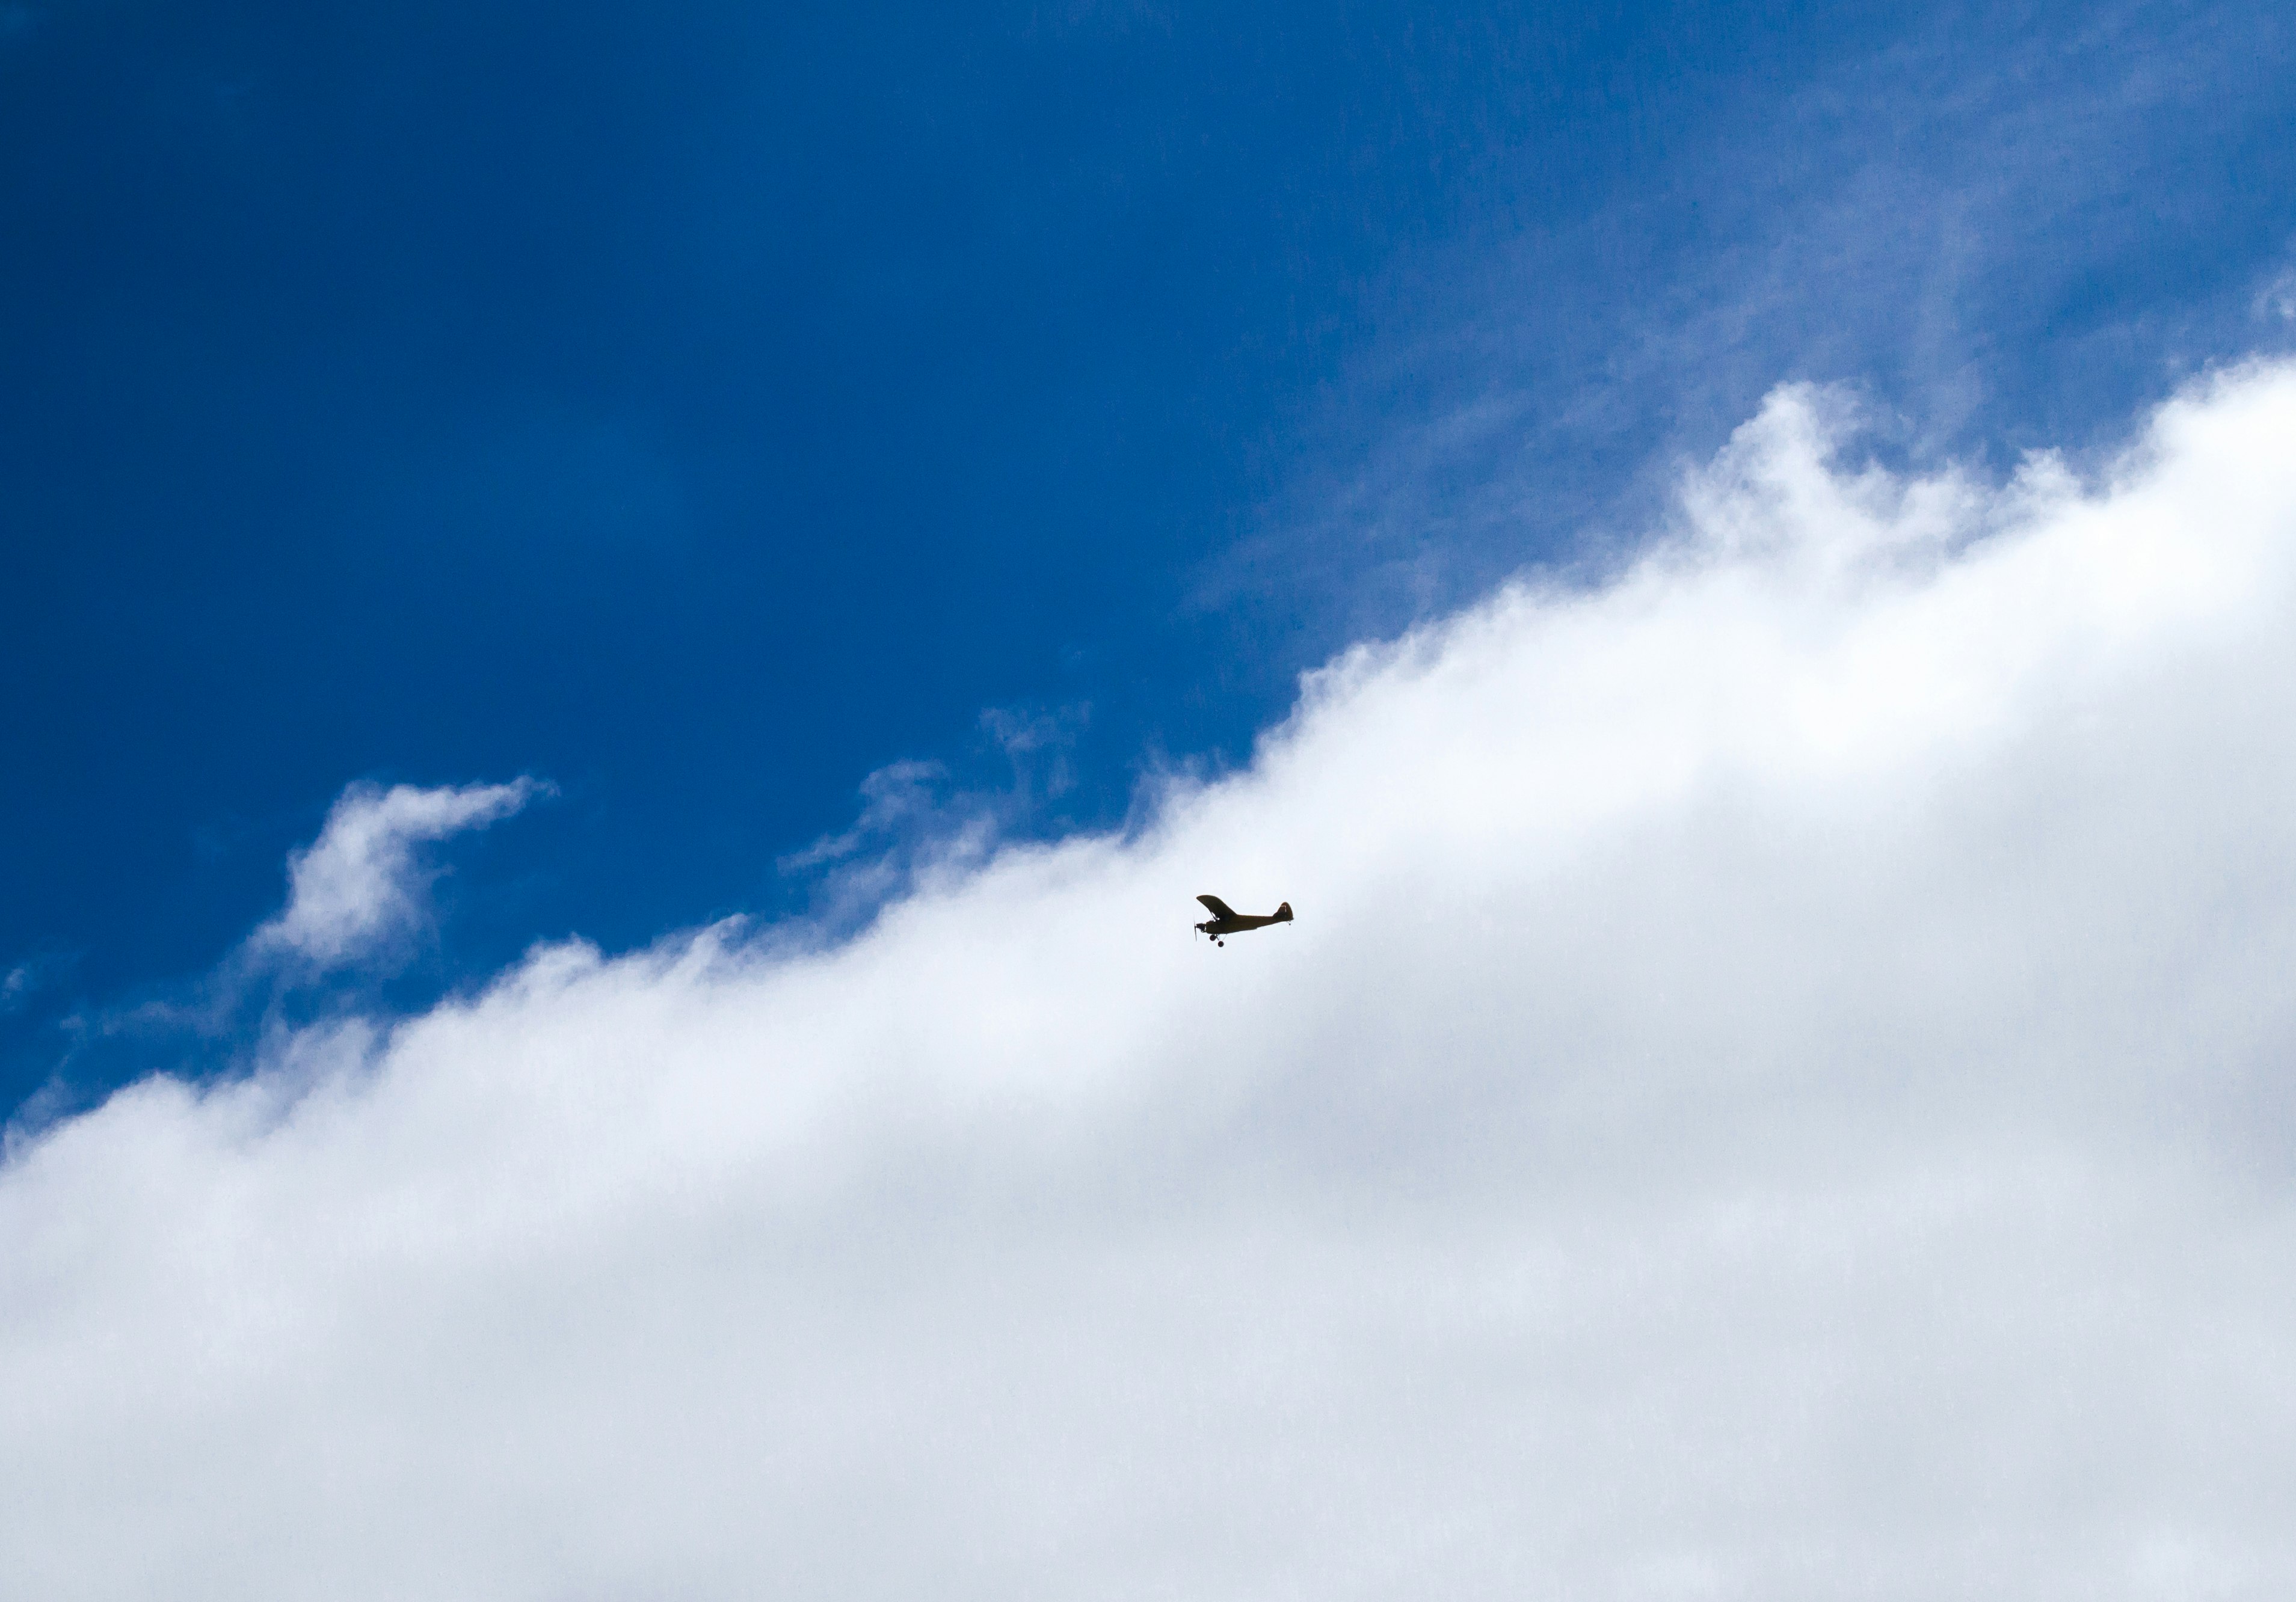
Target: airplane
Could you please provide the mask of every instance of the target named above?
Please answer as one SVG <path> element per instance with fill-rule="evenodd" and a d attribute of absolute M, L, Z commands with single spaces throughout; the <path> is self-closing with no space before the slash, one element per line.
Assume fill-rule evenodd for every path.
<path fill-rule="evenodd" d="M 1243 915 L 1236 913 L 1219 898 L 1210 895 L 1200 895 L 1195 898 L 1213 915 L 1210 919 L 1193 926 L 1196 932 L 1212 937 L 1216 944 L 1224 945 L 1224 936 L 1255 929 L 1275 924 L 1293 922 L 1293 912 L 1288 902 L 1282 903 L 1273 915 Z"/>

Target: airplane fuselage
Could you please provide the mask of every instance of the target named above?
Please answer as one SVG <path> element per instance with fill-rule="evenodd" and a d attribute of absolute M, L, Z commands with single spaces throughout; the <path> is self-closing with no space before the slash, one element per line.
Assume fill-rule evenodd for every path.
<path fill-rule="evenodd" d="M 1289 917 L 1237 915 L 1227 918 L 1210 920 L 1194 925 L 1197 931 L 1211 936 L 1222 936 L 1255 929 L 1276 923 L 1292 921 Z"/>
<path fill-rule="evenodd" d="M 1198 897 L 1215 911 L 1216 916 L 1193 926 L 1197 932 L 1218 940 L 1228 935 L 1293 921 L 1293 914 L 1287 901 L 1272 915 L 1241 915 L 1210 897 Z"/>

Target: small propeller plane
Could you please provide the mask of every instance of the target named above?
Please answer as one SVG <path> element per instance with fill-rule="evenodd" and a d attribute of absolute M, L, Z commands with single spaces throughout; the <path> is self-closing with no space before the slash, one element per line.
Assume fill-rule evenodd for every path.
<path fill-rule="evenodd" d="M 1224 945 L 1224 936 L 1293 921 L 1293 912 L 1288 902 L 1282 903 L 1273 915 L 1239 915 L 1219 898 L 1210 895 L 1200 895 L 1196 898 L 1212 915 L 1209 920 L 1193 926 L 1196 932 L 1212 937 L 1216 944 Z"/>

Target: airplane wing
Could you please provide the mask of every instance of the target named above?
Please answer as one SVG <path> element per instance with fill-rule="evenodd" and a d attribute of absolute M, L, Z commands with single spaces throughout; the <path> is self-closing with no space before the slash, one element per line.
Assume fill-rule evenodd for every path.
<path fill-rule="evenodd" d="M 1209 895 L 1200 895 L 1195 898 L 1210 911 L 1215 918 L 1226 919 L 1238 916 L 1220 898 Z"/>

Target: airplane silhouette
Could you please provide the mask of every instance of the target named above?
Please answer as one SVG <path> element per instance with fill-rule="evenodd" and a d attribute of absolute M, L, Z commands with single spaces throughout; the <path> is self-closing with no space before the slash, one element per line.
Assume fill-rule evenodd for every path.
<path fill-rule="evenodd" d="M 1282 903 L 1273 915 L 1239 915 L 1218 897 L 1210 895 L 1200 895 L 1196 898 L 1212 915 L 1211 919 L 1193 925 L 1194 931 L 1212 937 L 1215 944 L 1224 945 L 1224 936 L 1263 928 L 1269 925 L 1293 921 L 1293 914 L 1288 902 Z"/>

